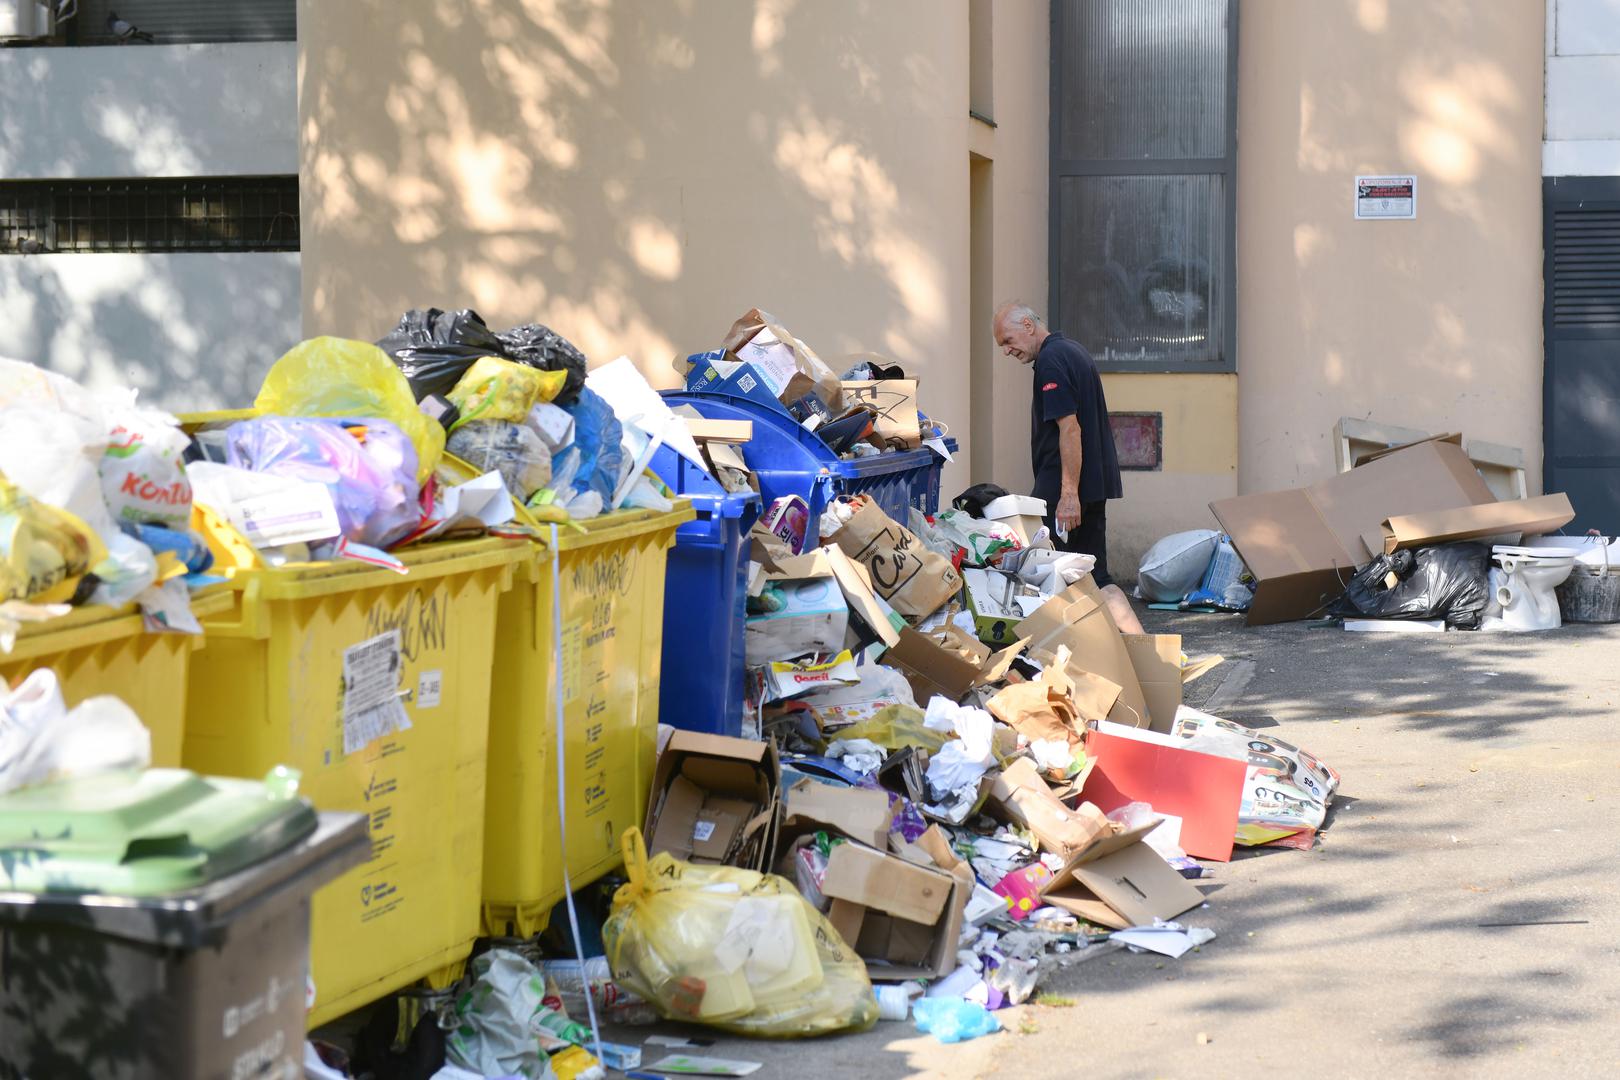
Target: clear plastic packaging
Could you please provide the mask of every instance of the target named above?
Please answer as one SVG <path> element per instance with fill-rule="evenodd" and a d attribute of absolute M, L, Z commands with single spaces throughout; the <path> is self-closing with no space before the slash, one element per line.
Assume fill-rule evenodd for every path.
<path fill-rule="evenodd" d="M 459 426 L 450 434 L 446 446 L 447 452 L 467 462 L 481 472 L 498 472 L 512 495 L 520 501 L 527 501 L 536 491 L 549 485 L 552 478 L 552 457 L 539 436 L 525 425 L 502 420 L 475 420 Z"/>
<path fill-rule="evenodd" d="M 384 549 L 409 534 L 421 520 L 415 449 L 399 428 L 385 420 L 371 419 L 348 421 L 273 416 L 238 422 L 227 430 L 228 465 L 286 478 L 324 484 L 332 493 L 342 534 L 352 541 Z"/>

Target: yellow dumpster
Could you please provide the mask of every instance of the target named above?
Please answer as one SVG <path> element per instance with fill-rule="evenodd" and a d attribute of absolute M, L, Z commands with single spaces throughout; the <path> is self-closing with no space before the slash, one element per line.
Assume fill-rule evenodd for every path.
<path fill-rule="evenodd" d="M 116 607 L 89 604 L 48 622 L 24 624 L 10 653 L 0 655 L 0 678 L 13 685 L 36 668 L 54 669 L 69 707 L 91 697 L 109 693 L 123 699 L 151 731 L 153 765 L 160 767 L 178 767 L 181 761 L 182 735 L 186 709 L 187 672 L 194 651 L 205 646 L 204 636 L 146 631 L 140 609 L 132 604 Z M 216 587 L 193 598 L 192 607 L 199 619 L 228 610 L 233 602 L 229 592 Z"/>
<path fill-rule="evenodd" d="M 369 861 L 320 890 L 313 899 L 311 951 L 315 998 L 310 1024 L 319 1025 L 423 978 L 441 987 L 459 976 L 479 928 L 488 722 L 498 596 L 511 586 L 515 565 L 532 558 L 532 544 L 486 537 L 397 550 L 409 573 L 345 562 L 237 570 L 230 582 L 236 604 L 229 614 L 204 620 L 209 637 L 207 661 L 192 666 L 183 760 L 186 767 L 210 774 L 260 776 L 277 763 L 302 771 L 301 791 L 320 809 L 368 813 L 372 851 Z"/>
<path fill-rule="evenodd" d="M 678 526 L 696 516 L 689 502 L 681 499 L 671 512 L 631 510 L 557 528 L 556 553 L 561 585 L 561 671 L 554 660 L 553 553 L 549 540 L 540 544 L 512 590 L 500 599 L 490 725 L 490 754 L 483 876 L 484 927 L 487 934 L 530 936 L 545 927 L 548 913 L 565 892 L 558 838 L 555 702 L 562 695 L 567 758 L 566 817 L 570 877 L 575 890 L 620 866 L 619 836 L 627 826 L 641 823 L 655 755 L 666 560 Z"/>

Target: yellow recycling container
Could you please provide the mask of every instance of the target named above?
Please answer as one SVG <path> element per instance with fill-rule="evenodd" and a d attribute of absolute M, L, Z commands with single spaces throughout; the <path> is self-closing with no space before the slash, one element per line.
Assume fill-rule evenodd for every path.
<path fill-rule="evenodd" d="M 278 763 L 302 772 L 301 790 L 319 809 L 368 813 L 372 851 L 369 861 L 320 890 L 313 899 L 311 945 L 315 999 L 310 1025 L 319 1025 L 423 978 L 440 987 L 458 978 L 479 929 L 487 738 L 498 597 L 511 586 L 515 566 L 534 557 L 527 541 L 486 538 L 428 544 L 396 551 L 408 574 L 347 561 L 236 570 L 231 581 L 236 603 L 228 615 L 204 620 L 209 639 L 207 662 L 192 667 L 183 763 L 204 774 L 259 776 Z"/>
<path fill-rule="evenodd" d="M 483 878 L 484 924 L 486 934 L 530 936 L 545 927 L 549 911 L 565 894 L 558 837 L 555 702 L 562 695 L 567 759 L 566 816 L 570 879 L 576 890 L 621 865 L 619 837 L 627 826 L 641 824 L 655 756 L 666 559 L 678 526 L 696 516 L 689 501 L 679 499 L 672 511 L 624 510 L 574 525 L 557 525 L 556 555 L 560 572 L 562 668 L 554 661 L 553 554 L 548 536 L 500 603 L 490 724 L 490 756 Z"/>
<path fill-rule="evenodd" d="M 88 604 L 47 622 L 24 624 L 11 652 L 0 655 L 0 677 L 13 686 L 35 668 L 54 669 L 69 708 L 91 697 L 108 694 L 119 697 L 139 716 L 151 733 L 153 766 L 179 767 L 186 706 L 187 676 L 193 652 L 206 644 L 204 636 L 167 632 L 147 632 L 139 607 L 131 604 L 115 607 Z M 192 609 L 199 619 L 228 610 L 233 602 L 230 592 L 216 587 L 192 597 Z"/>

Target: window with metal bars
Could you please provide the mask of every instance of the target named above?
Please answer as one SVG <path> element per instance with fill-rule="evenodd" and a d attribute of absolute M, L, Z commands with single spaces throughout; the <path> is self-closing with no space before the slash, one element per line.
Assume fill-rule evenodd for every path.
<path fill-rule="evenodd" d="M 0 181 L 0 254 L 118 252 L 299 251 L 298 177 L 287 176 Z"/>

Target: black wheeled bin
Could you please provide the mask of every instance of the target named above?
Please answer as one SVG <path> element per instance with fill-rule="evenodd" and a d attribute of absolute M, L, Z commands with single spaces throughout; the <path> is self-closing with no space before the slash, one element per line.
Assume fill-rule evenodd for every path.
<path fill-rule="evenodd" d="M 295 794 L 296 776 L 275 775 L 263 782 L 204 778 L 185 771 L 153 769 L 140 774 L 91 777 L 0 795 L 0 1080 L 223 1080 L 301 1077 L 308 983 L 310 899 L 317 887 L 365 859 L 369 851 L 365 818 L 357 814 L 319 814 Z"/>

